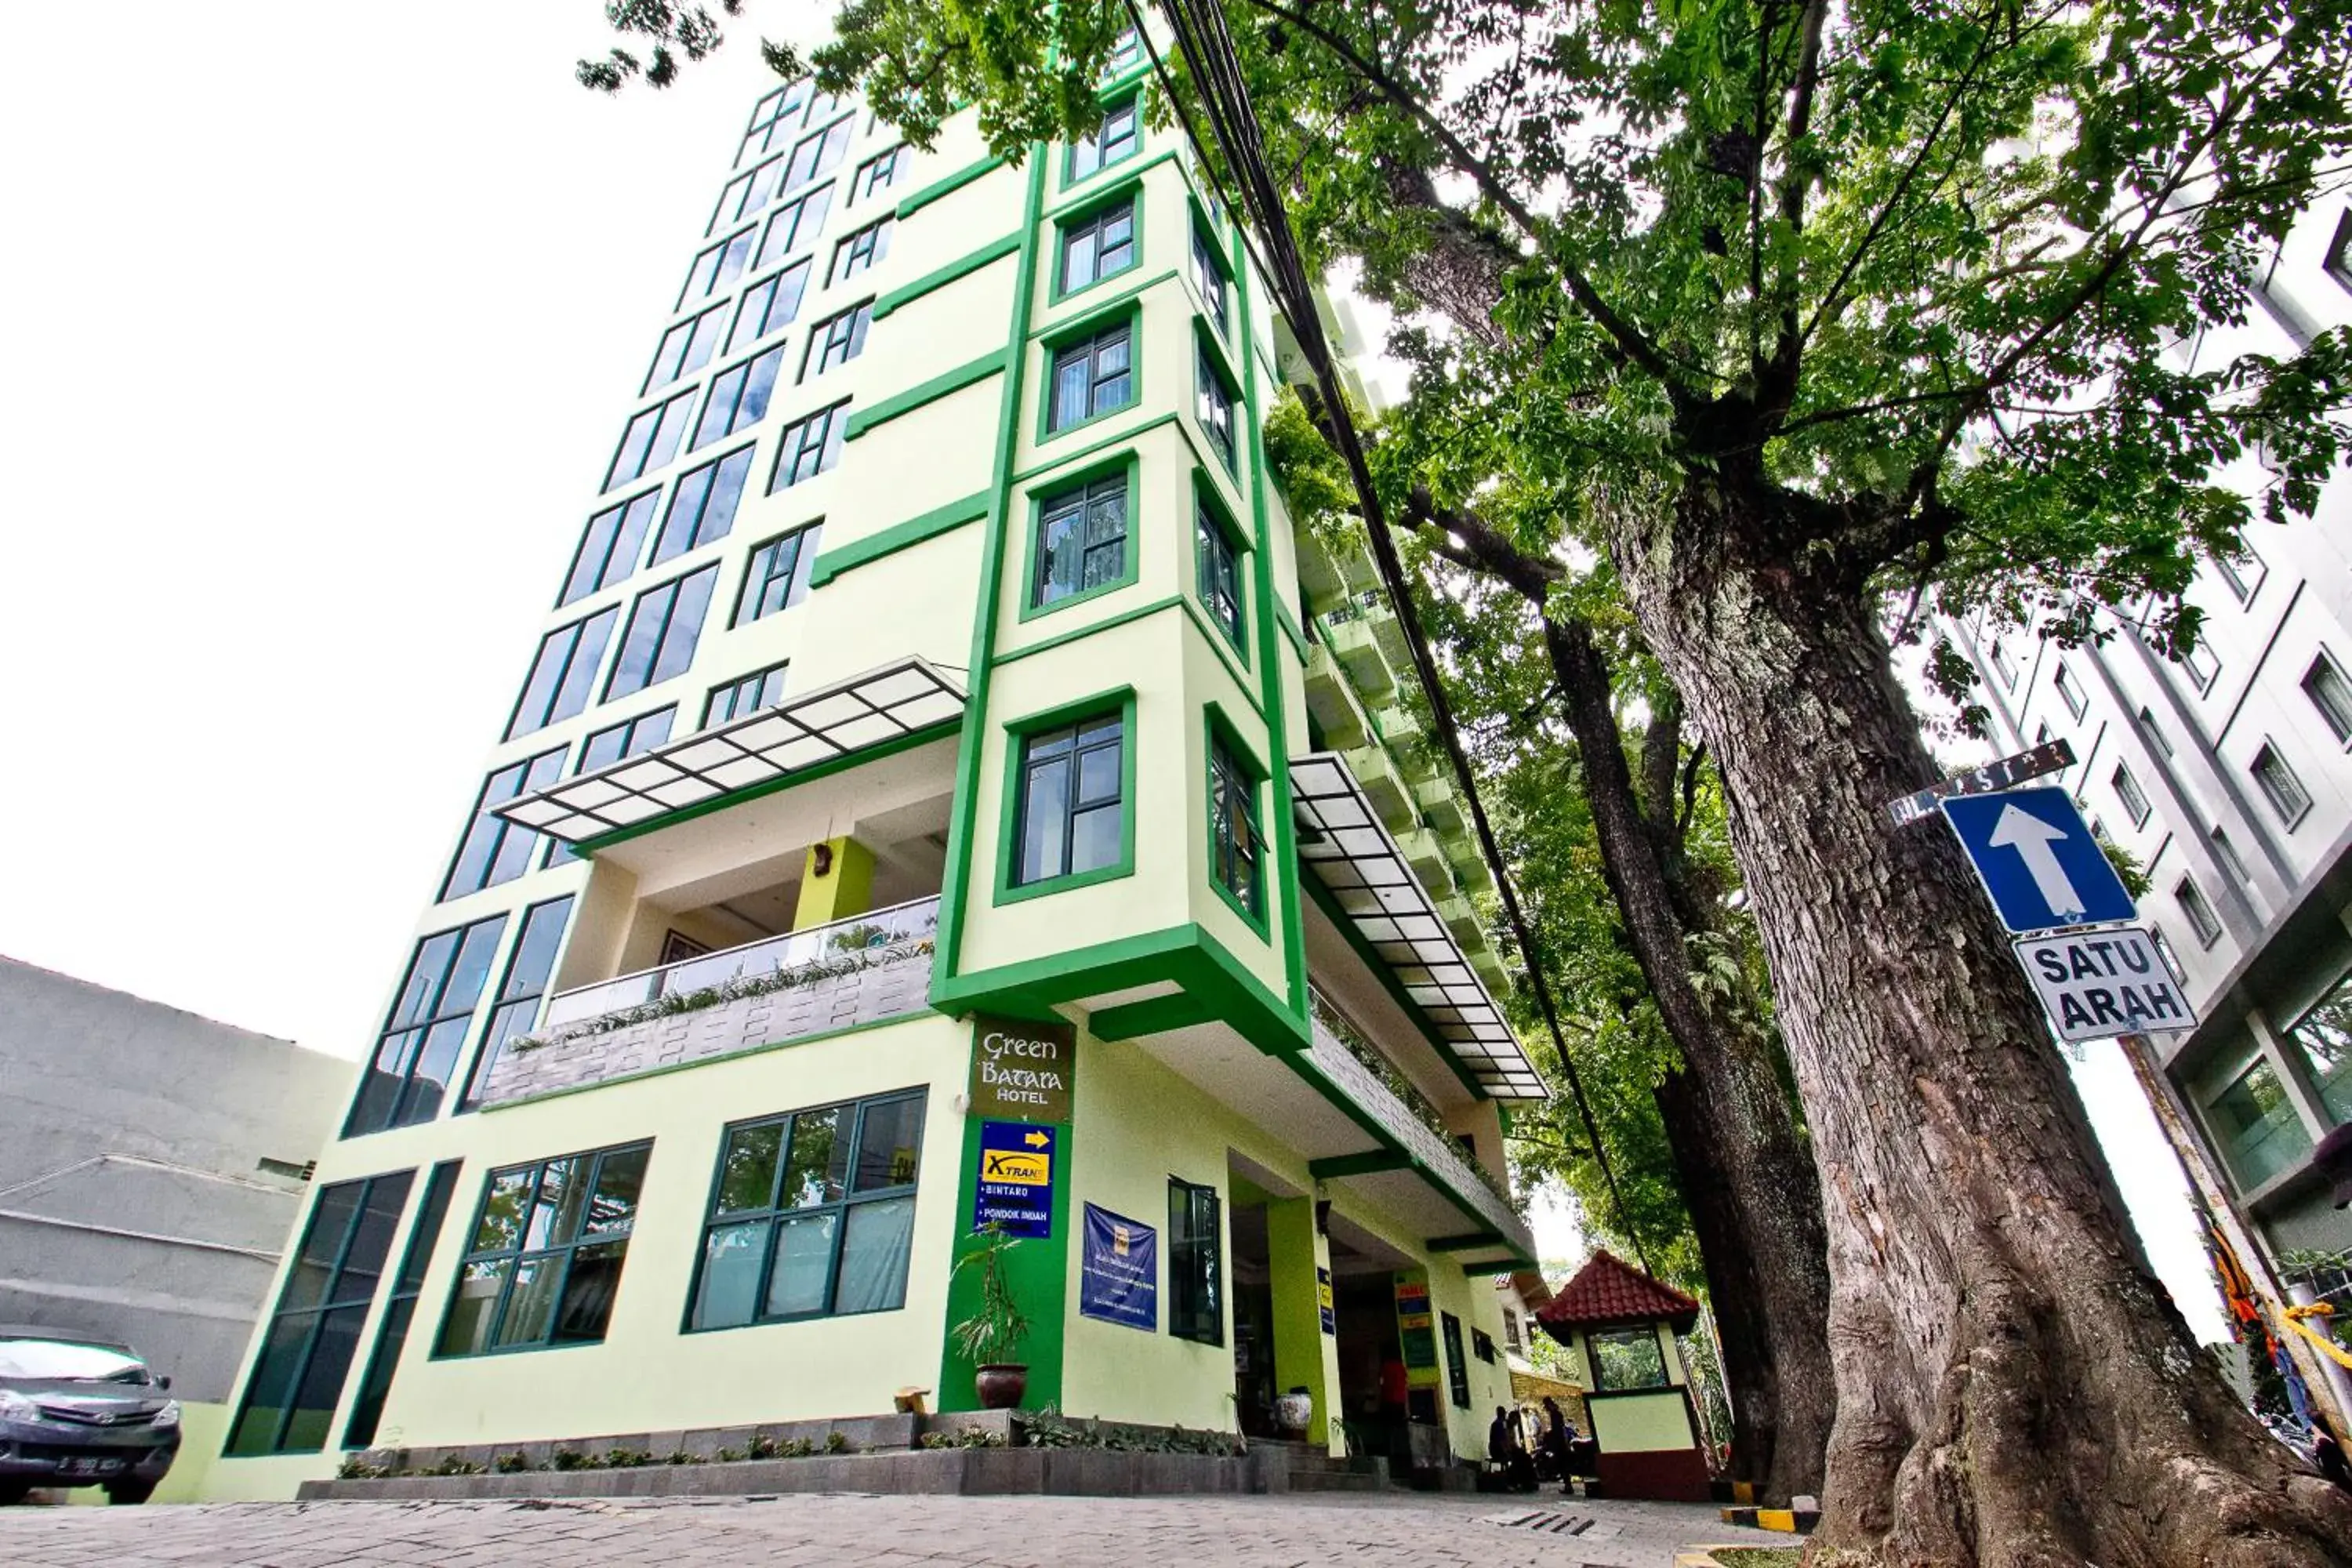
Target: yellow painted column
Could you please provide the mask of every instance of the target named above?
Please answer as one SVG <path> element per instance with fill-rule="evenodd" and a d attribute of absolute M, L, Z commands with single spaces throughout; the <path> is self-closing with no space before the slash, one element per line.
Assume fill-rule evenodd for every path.
<path fill-rule="evenodd" d="M 843 837 L 820 842 L 808 849 L 795 910 L 793 930 L 798 931 L 825 925 L 866 911 L 871 906 L 874 858 L 871 850 L 852 837 Z"/>
<path fill-rule="evenodd" d="M 1339 1386 L 1337 1336 L 1323 1332 L 1321 1284 L 1328 1267 L 1328 1245 L 1315 1226 L 1312 1198 L 1269 1199 L 1265 1210 L 1272 1308 L 1273 1353 L 1277 1394 L 1303 1385 L 1314 1400 L 1313 1413 L 1306 1434 L 1307 1441 L 1336 1449 L 1339 1435 L 1331 1419 L 1331 1402 Z"/>

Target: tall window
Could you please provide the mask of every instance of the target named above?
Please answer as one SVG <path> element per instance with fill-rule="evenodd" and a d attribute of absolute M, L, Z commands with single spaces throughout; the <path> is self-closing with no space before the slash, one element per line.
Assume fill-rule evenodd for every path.
<path fill-rule="evenodd" d="M 649 750 L 667 742 L 672 730 L 677 709 L 673 703 L 592 733 L 584 743 L 576 773 L 585 774 Z"/>
<path fill-rule="evenodd" d="M 828 407 L 784 427 L 768 489 L 772 494 L 835 468 L 839 460 L 849 405 L 845 402 Z"/>
<path fill-rule="evenodd" d="M 2287 763 L 2273 745 L 2267 742 L 2256 752 L 2250 769 L 2262 792 L 2283 823 L 2291 829 L 2300 821 L 2311 805 L 2310 797 Z"/>
<path fill-rule="evenodd" d="M 1094 132 L 1071 144 L 1066 153 L 1065 184 L 1074 183 L 1134 155 L 1139 146 L 1139 122 L 1137 98 L 1130 96 L 1106 109 L 1103 123 Z"/>
<path fill-rule="evenodd" d="M 2168 741 L 2149 708 L 2142 705 L 2137 715 L 2138 727 L 2144 738 L 2154 750 L 2166 756 L 2172 755 L 2172 749 Z"/>
<path fill-rule="evenodd" d="M 1236 463 L 1233 395 L 1225 384 L 1222 374 L 1213 363 L 1205 348 L 1196 347 L 1198 395 L 1197 411 L 1201 425 L 1230 471 Z"/>
<path fill-rule="evenodd" d="M 688 426 L 694 394 L 691 389 L 635 415 L 629 421 L 608 470 L 602 490 L 608 491 L 667 465 L 676 456 Z"/>
<path fill-rule="evenodd" d="M 1128 478 L 1125 469 L 1046 498 L 1040 506 L 1032 605 L 1043 606 L 1123 580 L 1126 576 L 1129 510 Z"/>
<path fill-rule="evenodd" d="M 1137 258 L 1134 198 L 1130 197 L 1075 222 L 1062 229 L 1057 291 L 1066 294 L 1134 267 Z"/>
<path fill-rule="evenodd" d="M 1257 798 L 1258 782 L 1255 772 L 1213 729 L 1209 748 L 1209 781 L 1212 872 L 1219 888 L 1231 896 L 1252 920 L 1263 920 L 1262 850 Z"/>
<path fill-rule="evenodd" d="M 342 1132 L 351 1137 L 426 1121 L 437 1114 L 471 1024 L 508 917 L 503 912 L 464 927 L 430 935 L 417 944 Z"/>
<path fill-rule="evenodd" d="M 2301 687 L 2339 742 L 2352 743 L 2352 687 L 2332 658 L 2324 649 L 2317 654 L 2303 679 Z"/>
<path fill-rule="evenodd" d="M 707 298 L 731 286 L 751 259 L 754 229 L 748 226 L 698 253 L 676 308 L 682 310 L 691 302 Z"/>
<path fill-rule="evenodd" d="M 1222 1229 L 1221 1199 L 1215 1188 L 1169 1178 L 1169 1331 L 1172 1336 L 1212 1345 L 1223 1345 L 1222 1283 Z"/>
<path fill-rule="evenodd" d="M 664 335 L 641 392 L 647 394 L 697 373 L 711 359 L 725 331 L 725 308 L 720 305 L 671 327 Z"/>
<path fill-rule="evenodd" d="M 1238 550 L 1225 526 L 1203 505 L 1196 507 L 1196 545 L 1199 595 L 1210 616 L 1237 650 L 1246 648 Z"/>
<path fill-rule="evenodd" d="M 850 198 L 853 202 L 866 199 L 896 184 L 909 162 L 909 150 L 902 144 L 867 159 L 857 167 L 850 186 Z"/>
<path fill-rule="evenodd" d="M 729 532 L 740 499 L 754 449 L 747 446 L 686 472 L 677 482 L 663 526 L 648 563 L 654 565 L 719 540 Z"/>
<path fill-rule="evenodd" d="M 762 268 L 814 244 L 828 215 L 835 187 L 827 184 L 781 207 L 770 218 L 753 266 Z"/>
<path fill-rule="evenodd" d="M 702 727 L 709 728 L 741 718 L 779 704 L 784 696 L 787 663 L 779 663 L 713 689 L 707 699 Z"/>
<path fill-rule="evenodd" d="M 765 415 L 784 353 L 784 345 L 778 344 L 751 361 L 734 365 L 715 377 L 689 449 L 694 450 L 758 422 Z"/>
<path fill-rule="evenodd" d="M 474 1109 L 508 1043 L 532 1029 L 549 984 L 572 905 L 572 897 L 567 895 L 533 905 L 527 913 L 494 1001 L 496 1005 L 460 1102 L 462 1109 Z"/>
<path fill-rule="evenodd" d="M 444 901 L 512 879 L 527 870 L 541 835 L 495 815 L 494 807 L 549 786 L 561 777 L 566 748 L 559 747 L 494 771 L 482 785 L 471 822 L 442 888 L 439 899 Z"/>
<path fill-rule="evenodd" d="M 596 669 L 617 619 L 617 608 L 609 608 L 544 635 L 503 739 L 510 740 L 580 713 L 586 706 Z"/>
<path fill-rule="evenodd" d="M 808 1110 L 730 1127 L 707 1222 L 688 1327 L 696 1330 L 895 1310 L 905 1302 L 925 1106 L 919 1090 Z"/>
<path fill-rule="evenodd" d="M 845 154 L 854 131 L 852 119 L 845 118 L 824 129 L 813 132 L 795 144 L 782 185 L 785 190 L 793 190 L 838 165 Z"/>
<path fill-rule="evenodd" d="M 745 159 L 773 149 L 802 125 L 813 93 L 813 79 L 805 78 L 764 95 L 756 107 L 738 155 L 739 165 Z"/>
<path fill-rule="evenodd" d="M 2311 1140 L 2269 1060 L 2258 1058 L 2207 1106 L 2206 1119 L 2222 1155 L 2242 1187 L 2252 1188 L 2300 1163 L 2312 1148 Z"/>
<path fill-rule="evenodd" d="M 1221 337 L 1229 335 L 1228 286 L 1223 268 L 1208 237 L 1196 222 L 1192 230 L 1192 256 L 1195 279 L 1201 297 Z"/>
<path fill-rule="evenodd" d="M 2251 882 L 2250 874 L 2226 831 L 2217 824 L 2210 829 L 2209 837 L 2215 857 L 2227 875 L 2242 885 Z"/>
<path fill-rule="evenodd" d="M 374 1443 L 383 1407 L 394 1377 L 435 1243 L 440 1232 L 462 1163 L 453 1159 L 435 1165 L 402 1257 L 401 1266 L 386 1302 L 384 1316 L 345 1428 L 341 1446 L 347 1449 L 367 1448 Z"/>
<path fill-rule="evenodd" d="M 1470 1392 L 1467 1366 L 1464 1349 L 1461 1320 L 1454 1313 L 1441 1311 L 1441 1333 L 1452 1401 L 1456 1407 L 1470 1409 Z"/>
<path fill-rule="evenodd" d="M 1125 770 L 1124 713 L 1113 712 L 1063 728 L 1031 734 L 1022 739 L 1017 815 L 1020 826 L 1014 884 L 1031 885 L 1116 866 L 1126 855 L 1124 797 Z"/>
<path fill-rule="evenodd" d="M 2183 876 L 2177 883 L 2174 891 L 2176 903 L 2197 936 L 2200 947 L 2210 948 L 2222 933 L 2222 925 L 2208 900 L 2191 877 Z"/>
<path fill-rule="evenodd" d="M 2220 666 L 2208 643 L 2200 639 L 2187 652 L 2179 656 L 2179 662 L 2200 692 L 2210 692 L 2218 679 Z"/>
<path fill-rule="evenodd" d="M 1106 60 L 1105 77 L 1114 76 L 1135 66 L 1141 58 L 1141 45 L 1139 31 L 1131 26 L 1118 35 Z"/>
<path fill-rule="evenodd" d="M 2056 664 L 2053 680 L 2054 686 L 2072 716 L 2078 720 L 2082 719 L 2087 708 L 2087 700 L 2078 680 L 2062 659 Z"/>
<path fill-rule="evenodd" d="M 2125 806 L 2136 826 L 2145 826 L 2151 814 L 2150 807 L 2136 778 L 2126 765 L 2119 763 L 2113 771 L 2111 782 L 2118 799 Z"/>
<path fill-rule="evenodd" d="M 692 660 L 719 570 L 715 563 L 692 574 L 658 585 L 637 595 L 614 667 L 605 685 L 604 700 L 610 700 L 684 673 Z"/>
<path fill-rule="evenodd" d="M 414 1175 L 412 1171 L 330 1184 L 320 1191 L 289 1268 L 223 1452 L 234 1456 L 318 1451 L 324 1447 L 335 1406 L 340 1400 Z"/>
<path fill-rule="evenodd" d="M 2004 688 L 2013 689 L 2018 679 L 2017 668 L 2006 647 L 1998 640 L 1990 645 L 1989 658 Z"/>
<path fill-rule="evenodd" d="M 805 382 L 861 355 L 871 322 L 872 300 L 867 300 L 814 326 L 804 353 L 801 380 Z"/>
<path fill-rule="evenodd" d="M 728 350 L 731 353 L 783 330 L 796 319 L 812 270 L 812 263 L 806 258 L 748 289 L 738 310 L 735 324 L 728 339 Z"/>
<path fill-rule="evenodd" d="M 2247 547 L 2242 546 L 2235 557 L 2216 554 L 2211 562 L 2216 573 L 2234 599 L 2242 605 L 2248 603 L 2265 575 L 2266 568 L 2259 556 Z"/>
<path fill-rule="evenodd" d="M 641 1142 L 495 1171 L 490 1174 L 463 1264 L 438 1336 L 436 1355 L 457 1356 L 603 1341 L 619 1284 L 651 1142 Z"/>
<path fill-rule="evenodd" d="M 773 197 L 785 164 L 782 155 L 765 160 L 755 168 L 734 177 L 725 187 L 706 232 L 715 232 L 718 228 L 760 210 Z"/>
<path fill-rule="evenodd" d="M 658 489 L 593 515 L 587 523 L 558 605 L 569 605 L 633 574 L 657 507 Z"/>
<path fill-rule="evenodd" d="M 1047 430 L 1057 431 L 1129 405 L 1135 400 L 1130 355 L 1131 323 L 1123 322 L 1084 340 L 1056 348 L 1052 357 L 1052 400 Z"/>
<path fill-rule="evenodd" d="M 733 624 L 747 624 L 800 603 L 807 592 L 808 567 L 813 564 L 819 531 L 814 524 L 770 541 L 755 549 L 749 560 Z"/>
<path fill-rule="evenodd" d="M 854 232 L 836 244 L 830 282 L 836 284 L 866 270 L 887 258 L 896 219 L 887 216 Z"/>

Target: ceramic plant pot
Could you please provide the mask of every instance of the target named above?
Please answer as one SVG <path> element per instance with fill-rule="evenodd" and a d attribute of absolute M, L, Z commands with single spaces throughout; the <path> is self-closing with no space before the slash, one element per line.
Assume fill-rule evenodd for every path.
<path fill-rule="evenodd" d="M 989 1364 L 977 1367 L 975 1377 L 976 1388 L 982 1405 L 989 1409 L 1009 1409 L 1017 1407 L 1025 1393 L 1027 1371 L 1025 1364 Z"/>
<path fill-rule="evenodd" d="M 1286 1435 L 1297 1436 L 1304 1433 L 1311 1421 L 1313 1411 L 1312 1396 L 1306 1393 L 1293 1392 L 1278 1395 L 1274 1402 L 1277 1421 Z"/>

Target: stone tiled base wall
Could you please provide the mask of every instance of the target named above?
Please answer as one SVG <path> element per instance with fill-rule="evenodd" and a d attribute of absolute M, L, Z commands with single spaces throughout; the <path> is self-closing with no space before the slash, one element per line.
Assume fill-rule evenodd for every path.
<path fill-rule="evenodd" d="M 615 1077 L 717 1058 L 749 1049 L 927 1009 L 933 958 L 927 944 L 919 948 L 875 950 L 866 955 L 875 964 L 855 973 L 527 1048 L 511 1046 L 499 1056 L 485 1085 L 482 1100 L 488 1105 L 598 1083 Z"/>

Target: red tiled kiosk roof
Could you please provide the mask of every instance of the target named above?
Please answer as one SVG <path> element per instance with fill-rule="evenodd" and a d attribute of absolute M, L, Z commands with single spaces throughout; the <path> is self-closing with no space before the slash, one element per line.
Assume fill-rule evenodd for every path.
<path fill-rule="evenodd" d="M 1668 1320 L 1677 1332 L 1688 1333 L 1694 1328 L 1700 1305 L 1694 1299 L 1667 1286 L 1605 1250 L 1599 1250 L 1536 1314 L 1537 1320 L 1550 1329 L 1594 1328 Z"/>

